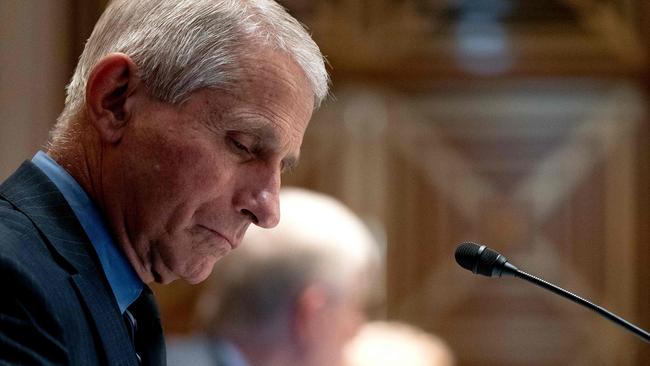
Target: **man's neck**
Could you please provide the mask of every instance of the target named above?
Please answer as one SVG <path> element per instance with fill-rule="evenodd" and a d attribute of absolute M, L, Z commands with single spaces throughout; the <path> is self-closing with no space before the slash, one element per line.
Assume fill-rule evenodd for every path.
<path fill-rule="evenodd" d="M 133 249 L 132 242 L 123 223 L 123 208 L 118 204 L 125 201 L 121 195 L 123 191 L 119 181 L 105 182 L 104 172 L 111 168 L 113 172 L 120 167 L 110 165 L 111 161 L 105 161 L 104 147 L 93 128 L 87 125 L 79 123 L 66 132 L 67 138 L 62 139 L 62 142 L 51 144 L 46 154 L 51 157 L 73 177 L 103 214 L 114 237 L 138 275 L 145 284 L 153 281 L 153 277 L 141 263 Z M 66 141 L 75 141 L 75 144 L 67 144 Z"/>
<path fill-rule="evenodd" d="M 49 147 L 47 154 L 69 173 L 83 189 L 97 206 L 103 209 L 103 200 L 99 192 L 101 192 L 98 188 L 100 183 L 98 177 L 101 170 L 98 162 L 100 159 L 96 158 L 95 149 L 86 147 L 99 144 L 99 141 L 91 142 L 84 141 L 92 138 L 92 133 L 74 132 L 67 132 L 70 134 L 80 135 L 68 141 L 78 141 L 76 144 L 70 144 L 60 143 Z"/>

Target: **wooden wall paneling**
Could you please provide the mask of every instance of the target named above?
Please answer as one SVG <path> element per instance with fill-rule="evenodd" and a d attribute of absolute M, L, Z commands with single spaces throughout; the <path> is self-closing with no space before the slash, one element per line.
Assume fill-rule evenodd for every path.
<path fill-rule="evenodd" d="M 394 179 L 403 198 L 416 200 L 409 204 L 393 198 L 395 215 L 420 223 L 406 227 L 388 222 L 392 249 L 389 264 L 401 267 L 388 271 L 397 278 L 388 281 L 398 288 L 388 289 L 390 304 L 389 315 L 415 322 L 430 329 L 442 330 L 456 348 L 469 341 L 476 353 L 464 351 L 463 364 L 531 365 L 531 361 L 541 365 L 582 365 L 596 362 L 600 365 L 634 364 L 633 347 L 628 335 L 582 309 L 522 284 L 505 284 L 477 278 L 469 282 L 445 305 L 445 300 L 426 298 L 453 294 L 451 282 L 436 282 L 435 278 L 450 278 L 456 268 L 431 266 L 429 273 L 411 269 L 428 253 L 420 241 L 431 236 L 425 230 L 436 230 L 435 215 L 426 215 L 430 198 L 443 194 L 437 201 L 449 201 L 457 212 L 467 212 L 460 226 L 447 228 L 461 237 L 482 237 L 492 233 L 495 244 L 522 258 L 518 262 L 561 284 L 567 281 L 578 292 L 634 315 L 635 293 L 629 289 L 634 282 L 634 272 L 628 269 L 634 254 L 629 250 L 615 251 L 618 246 L 634 247 L 629 228 L 633 225 L 633 191 L 630 182 L 634 182 L 633 157 L 624 146 L 632 146 L 635 122 L 643 112 L 634 88 L 615 81 L 570 87 L 566 90 L 507 89 L 465 94 L 443 91 L 430 95 L 420 103 L 405 102 L 410 110 L 424 115 L 428 124 L 413 120 L 412 112 L 400 121 L 399 130 L 389 135 L 395 139 L 404 139 L 400 175 L 411 179 Z M 545 104 L 558 106 L 560 100 L 565 104 L 551 118 L 560 119 L 554 132 L 543 123 L 549 118 Z M 541 141 L 551 139 L 551 149 L 529 150 L 545 129 Z M 517 109 L 498 106 L 500 100 L 519 105 Z M 499 214 L 502 218 L 476 215 L 482 211 Z M 417 130 L 409 135 L 402 132 L 415 123 Z M 429 245 L 452 247 L 455 243 L 434 242 Z M 569 100 L 557 99 L 557 92 L 565 93 Z M 523 232 L 512 234 L 519 224 L 525 226 Z M 424 177 L 424 184 L 413 185 L 419 176 Z M 451 208 L 440 216 L 454 217 Z M 495 139 L 506 146 L 495 150 Z M 600 239 L 593 233 L 603 230 Z M 615 286 L 625 280 L 628 286 Z M 611 159 L 616 165 L 602 163 Z M 485 100 L 498 105 L 486 106 Z M 497 113 L 492 122 L 490 112 Z"/>
<path fill-rule="evenodd" d="M 636 136 L 637 158 L 636 170 L 639 172 L 636 184 L 637 189 L 636 204 L 637 220 L 636 224 L 637 243 L 636 266 L 636 291 L 638 298 L 635 308 L 638 315 L 638 325 L 647 330 L 650 329 L 650 287 L 650 175 L 650 144 L 646 143 L 650 140 L 650 117 L 647 115 Z M 639 365 L 650 364 L 650 347 L 646 344 L 637 343 L 636 351 L 638 356 L 637 361 Z M 646 95 L 646 105 L 650 104 L 647 96 L 650 89 L 650 79 L 645 79 Z M 650 6 L 647 10 L 650 14 Z"/>
<path fill-rule="evenodd" d="M 636 308 L 639 318 L 639 324 L 646 330 L 650 329 L 650 281 L 650 235 L 650 146 L 650 115 L 647 115 L 640 127 L 639 132 L 636 137 L 637 154 L 638 158 L 636 168 L 639 173 L 637 183 L 637 228 L 636 232 L 638 236 L 637 271 L 637 292 L 639 299 Z M 634 1 L 636 18 L 638 22 L 638 28 L 642 38 L 646 59 L 650 48 L 650 1 Z M 639 81 L 645 93 L 645 102 L 646 106 L 650 105 L 650 62 L 646 61 Z M 650 347 L 646 344 L 639 344 L 637 348 L 639 364 L 650 364 Z"/>
<path fill-rule="evenodd" d="M 0 44 L 0 180 L 4 179 L 20 165 L 25 159 L 29 159 L 46 142 L 48 129 L 53 125 L 63 105 L 66 76 L 70 68 L 67 57 L 70 46 L 70 35 L 67 31 L 69 25 L 73 20 L 68 17 L 69 7 L 67 2 L 44 2 L 33 0 L 0 2 L 0 33 L 2 37 Z"/>

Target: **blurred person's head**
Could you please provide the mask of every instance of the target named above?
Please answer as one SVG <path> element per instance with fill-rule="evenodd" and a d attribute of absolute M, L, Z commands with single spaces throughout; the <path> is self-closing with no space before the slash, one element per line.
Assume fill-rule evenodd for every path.
<path fill-rule="evenodd" d="M 379 251 L 371 233 L 357 216 L 335 199 L 321 194 L 299 189 L 291 188 L 280 191 L 282 216 L 278 227 L 268 230 L 253 228 L 246 234 L 241 248 L 221 262 L 209 280 L 209 285 L 200 303 L 200 311 L 210 333 L 228 340 L 236 345 L 252 365 L 313 366 L 331 366 L 340 362 L 343 346 L 355 334 L 365 318 L 364 308 L 379 269 Z"/>
<path fill-rule="evenodd" d="M 328 79 L 321 53 L 305 29 L 273 0 L 112 0 L 99 20 L 86 44 L 68 88 L 65 106 L 52 133 L 48 153 L 76 179 L 103 213 L 115 238 L 142 281 L 167 283 L 179 278 L 195 283 L 207 278 L 217 260 L 238 245 L 250 223 L 267 228 L 275 226 L 279 218 L 278 198 L 281 172 L 289 168 L 297 161 L 303 136 L 313 110 L 327 94 Z"/>
<path fill-rule="evenodd" d="M 399 322 L 374 321 L 365 324 L 354 338 L 345 346 L 343 366 L 394 366 L 398 365 L 411 366 L 453 366 L 455 363 L 452 351 L 443 340 L 414 326 Z"/>

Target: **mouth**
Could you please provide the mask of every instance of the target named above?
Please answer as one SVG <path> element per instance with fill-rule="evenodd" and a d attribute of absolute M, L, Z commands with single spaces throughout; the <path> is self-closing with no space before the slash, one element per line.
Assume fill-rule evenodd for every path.
<path fill-rule="evenodd" d="M 199 227 L 210 233 L 212 235 L 218 238 L 227 242 L 230 248 L 230 249 L 234 249 L 239 245 L 234 243 L 231 239 L 223 235 L 217 231 L 203 225 L 199 225 Z"/>

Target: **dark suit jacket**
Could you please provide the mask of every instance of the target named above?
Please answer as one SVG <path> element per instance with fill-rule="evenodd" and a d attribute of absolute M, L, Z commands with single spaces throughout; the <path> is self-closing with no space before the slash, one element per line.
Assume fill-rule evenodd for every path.
<path fill-rule="evenodd" d="M 138 365 L 134 349 L 116 301 L 106 279 L 93 247 L 73 212 L 56 186 L 32 163 L 27 161 L 0 186 L 0 364 L 49 365 Z M 164 346 L 158 317 L 157 349 L 153 349 L 144 364 L 159 365 L 164 363 Z"/>

